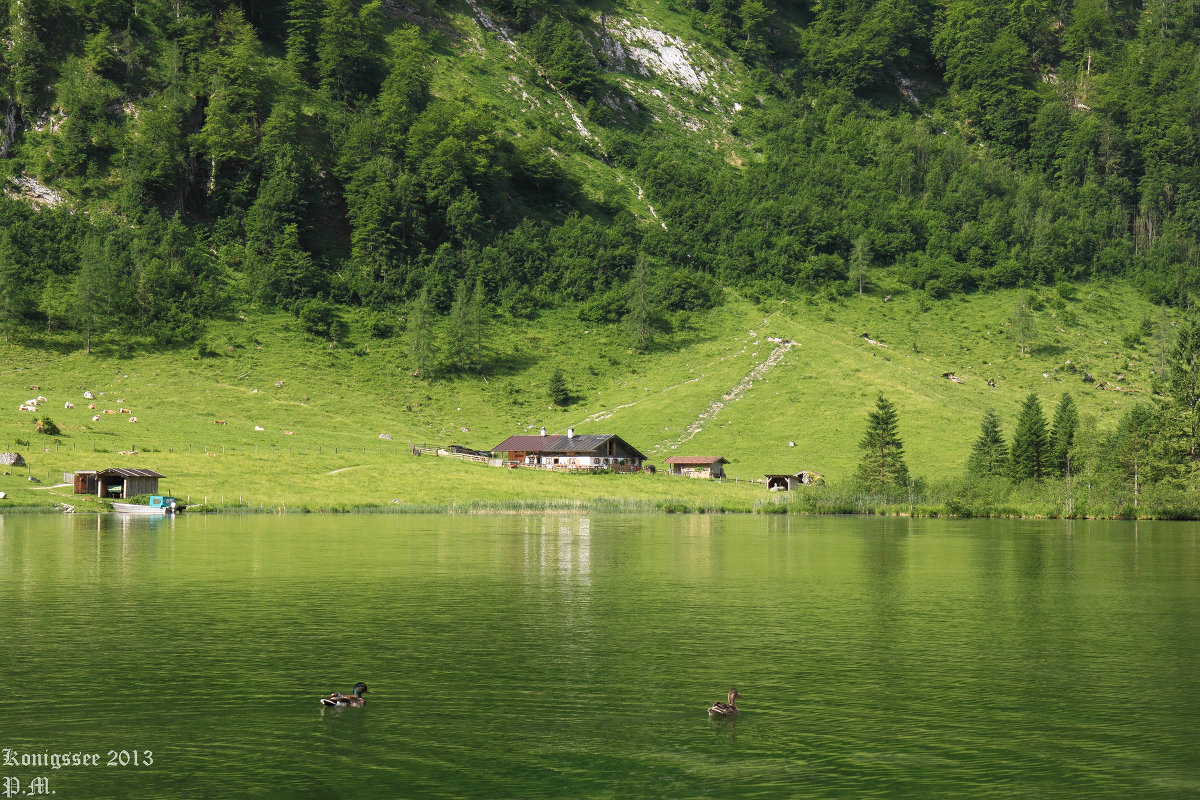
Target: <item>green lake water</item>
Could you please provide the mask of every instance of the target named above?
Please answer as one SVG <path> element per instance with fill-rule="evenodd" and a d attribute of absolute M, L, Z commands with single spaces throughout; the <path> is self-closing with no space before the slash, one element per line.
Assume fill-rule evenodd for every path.
<path fill-rule="evenodd" d="M 99 753 L 100 766 L 0 766 L 0 774 L 72 798 L 1194 798 L 1200 796 L 1200 529 L 1198 525 L 722 516 L 187 516 L 156 522 L 87 517 L 0 517 L 0 685 L 10 701 L 0 718 L 0 746 L 16 754 Z M 363 680 L 371 687 L 365 709 L 323 710 L 317 697 Z M 705 710 L 735 685 L 743 695 L 737 720 L 710 721 Z M 110 750 L 154 762 L 108 766 Z"/>

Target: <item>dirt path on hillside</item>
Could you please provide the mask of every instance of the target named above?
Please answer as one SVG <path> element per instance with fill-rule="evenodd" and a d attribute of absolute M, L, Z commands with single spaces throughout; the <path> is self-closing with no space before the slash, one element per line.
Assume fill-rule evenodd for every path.
<path fill-rule="evenodd" d="M 677 439 L 665 445 L 670 449 L 676 449 L 699 433 L 709 421 L 713 420 L 727 405 L 739 399 L 771 370 L 780 364 L 785 356 L 798 343 L 785 339 L 780 339 L 766 360 L 757 365 L 733 387 L 719 399 L 712 401 L 684 431 Z"/>

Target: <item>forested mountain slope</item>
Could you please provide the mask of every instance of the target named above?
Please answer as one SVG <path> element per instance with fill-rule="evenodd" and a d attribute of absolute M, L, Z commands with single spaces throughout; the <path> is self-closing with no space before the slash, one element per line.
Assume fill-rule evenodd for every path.
<path fill-rule="evenodd" d="M 623 314 L 627 281 L 643 254 L 649 281 L 691 290 L 653 298 L 663 311 L 695 310 L 712 304 L 716 282 L 774 294 L 855 291 L 881 273 L 932 295 L 1108 274 L 1132 276 L 1158 301 L 1185 305 L 1197 278 L 1200 86 L 1197 2 L 1015 3 L 981 0 L 779 3 L 745 0 L 604 3 L 255 0 L 245 2 L 10 0 L 0 10 L 5 25 L 2 166 L 9 195 L 0 245 L 0 314 L 7 326 L 33 321 L 89 331 L 115 326 L 169 341 L 194 339 L 203 320 L 251 301 L 298 310 L 312 297 L 385 309 L 426 297 L 433 311 L 448 311 L 459 281 L 517 317 L 566 301 L 593 301 L 593 316 Z"/>

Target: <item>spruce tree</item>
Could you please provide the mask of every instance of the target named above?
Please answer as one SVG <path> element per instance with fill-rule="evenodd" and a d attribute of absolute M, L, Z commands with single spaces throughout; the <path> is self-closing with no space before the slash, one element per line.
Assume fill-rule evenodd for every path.
<path fill-rule="evenodd" d="M 646 259 L 644 255 L 639 254 L 636 260 L 631 282 L 628 309 L 625 319 L 635 351 L 646 353 L 653 347 L 652 323 L 654 315 L 653 302 L 651 296 Z"/>
<path fill-rule="evenodd" d="M 1000 419 L 993 409 L 987 409 L 981 423 L 980 434 L 973 446 L 968 460 L 967 469 L 968 475 L 974 478 L 988 478 L 1003 476 L 1008 469 L 1009 451 L 1002 432 Z"/>
<path fill-rule="evenodd" d="M 436 355 L 433 327 L 433 310 L 428 290 L 423 288 L 410 314 L 411 320 L 410 325 L 413 335 L 411 350 L 415 377 L 428 377 Z"/>
<path fill-rule="evenodd" d="M 1193 315 L 1181 323 L 1175 345 L 1169 356 L 1166 375 L 1169 395 L 1184 414 L 1188 444 L 1189 459 L 1195 461 L 1200 453 L 1200 321 Z"/>
<path fill-rule="evenodd" d="M 548 385 L 548 395 L 551 402 L 556 405 L 561 406 L 569 405 L 571 395 L 563 374 L 560 368 L 556 367 L 549 380 Z"/>
<path fill-rule="evenodd" d="M 459 281 L 456 288 L 455 295 L 450 311 L 450 329 L 448 343 L 446 349 L 450 364 L 454 369 L 465 372 L 476 370 L 478 353 L 472 329 L 472 316 L 471 299 L 468 293 L 466 281 Z"/>
<path fill-rule="evenodd" d="M 904 459 L 903 446 L 898 434 L 898 414 L 895 406 L 881 394 L 877 398 L 876 409 L 868 414 L 867 429 L 860 443 L 863 454 L 858 471 L 858 479 L 868 490 L 876 492 L 905 487 L 908 482 L 908 470 Z"/>
<path fill-rule="evenodd" d="M 18 262 L 18 252 L 12 241 L 10 231 L 0 229 L 0 328 L 3 332 L 5 342 L 9 341 L 10 333 L 15 324 L 23 315 L 26 310 L 25 287 L 29 284 Z"/>
<path fill-rule="evenodd" d="M 1079 422 L 1078 413 L 1070 394 L 1064 393 L 1057 407 L 1049 440 L 1048 471 L 1060 476 L 1067 474 L 1069 454 L 1074 444 L 1075 435 Z"/>
<path fill-rule="evenodd" d="M 1049 441 L 1046 424 L 1041 405 L 1036 393 L 1031 393 L 1024 402 L 1019 414 L 1010 452 L 1009 475 L 1015 481 L 1029 480 L 1040 480 L 1045 476 L 1049 446 Z"/>
<path fill-rule="evenodd" d="M 477 371 L 481 370 L 487 363 L 487 349 L 486 345 L 489 322 L 489 312 L 484 285 L 482 278 L 477 278 L 467 308 L 468 332 L 468 338 L 473 348 L 473 368 Z"/>

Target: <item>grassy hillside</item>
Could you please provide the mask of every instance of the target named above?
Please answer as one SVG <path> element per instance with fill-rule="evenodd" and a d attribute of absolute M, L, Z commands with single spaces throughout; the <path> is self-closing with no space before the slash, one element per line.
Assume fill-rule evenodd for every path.
<path fill-rule="evenodd" d="M 649 356 L 630 353 L 622 329 L 579 322 L 567 309 L 497 330 L 490 345 L 497 367 L 483 376 L 416 379 L 409 373 L 408 335 L 373 340 L 355 323 L 348 341 L 336 347 L 303 333 L 288 314 L 251 315 L 213 324 L 202 350 L 147 352 L 107 339 L 89 357 L 70 339 L 51 336 L 1 346 L 5 368 L 0 381 L 0 446 L 24 454 L 31 474 L 45 481 L 65 471 L 123 465 L 152 467 L 168 475 L 163 490 L 201 502 L 277 507 L 438 506 L 494 503 L 514 508 L 525 502 L 613 500 L 628 508 L 667 503 L 682 508 L 752 508 L 766 499 L 762 487 L 647 476 L 572 476 L 496 469 L 408 454 L 409 442 L 491 448 L 510 434 L 573 427 L 580 433 L 618 433 L 659 462 L 671 454 L 724 455 L 731 477 L 758 478 L 765 472 L 816 470 L 836 482 L 853 474 L 866 413 L 880 391 L 896 402 L 911 470 L 932 480 L 960 473 L 985 408 L 996 408 L 1010 432 L 1017 407 L 1030 390 L 1038 392 L 1049 416 L 1060 393 L 1071 392 L 1083 413 L 1109 428 L 1129 405 L 1148 398 L 1159 360 L 1159 326 L 1173 338 L 1172 323 L 1128 286 L 1092 284 L 1067 293 L 1010 291 L 930 302 L 923 293 L 857 296 L 838 302 L 749 301 L 736 297 L 688 330 L 666 335 Z M 9 506 L 69 502 L 69 491 L 34 487 L 19 468 L 0 480 Z M 33 433 L 34 414 L 17 411 L 22 400 L 45 395 L 42 410 L 63 429 L 57 438 Z M 1010 330 L 1016 304 L 1032 300 L 1034 325 L 1025 355 Z M 565 408 L 550 407 L 545 386 L 554 367 L 562 368 L 576 401 Z M 90 411 L 83 390 L 98 395 Z"/>

